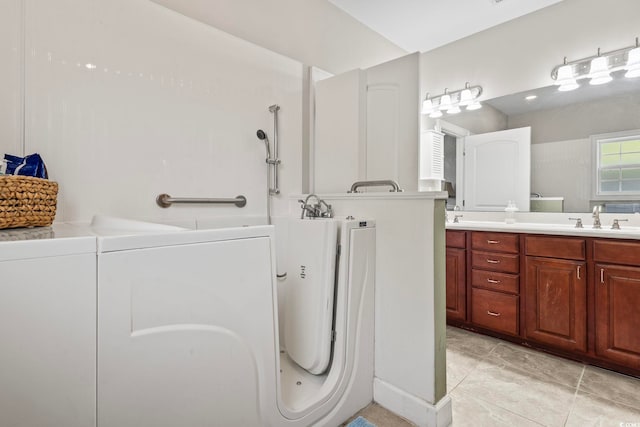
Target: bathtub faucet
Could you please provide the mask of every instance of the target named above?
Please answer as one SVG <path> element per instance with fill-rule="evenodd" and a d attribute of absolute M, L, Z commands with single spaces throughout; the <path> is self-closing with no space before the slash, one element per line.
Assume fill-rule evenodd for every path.
<path fill-rule="evenodd" d="M 304 219 L 306 211 L 307 218 L 333 218 L 333 213 L 332 206 L 328 204 L 323 200 L 314 194 L 309 194 L 305 200 L 298 200 L 301 204 L 301 208 L 302 210 L 300 219 Z M 309 203 L 310 198 L 315 198 L 316 203 L 314 204 Z"/>

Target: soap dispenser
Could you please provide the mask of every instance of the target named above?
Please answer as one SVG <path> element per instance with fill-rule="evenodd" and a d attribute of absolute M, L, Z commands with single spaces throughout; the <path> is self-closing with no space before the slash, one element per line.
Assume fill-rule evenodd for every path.
<path fill-rule="evenodd" d="M 510 224 L 516 223 L 515 222 L 515 212 L 519 210 L 513 201 L 509 200 L 509 201 L 506 208 L 505 209 L 505 223 Z"/>

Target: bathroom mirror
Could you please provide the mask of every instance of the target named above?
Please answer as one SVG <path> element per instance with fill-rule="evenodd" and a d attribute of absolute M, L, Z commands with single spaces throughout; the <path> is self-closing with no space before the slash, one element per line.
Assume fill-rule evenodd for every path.
<path fill-rule="evenodd" d="M 534 200 L 540 196 L 544 198 L 562 198 L 562 212 L 590 212 L 593 201 L 591 185 L 593 173 L 591 136 L 635 129 L 640 129 L 640 78 L 630 79 L 614 74 L 614 80 L 608 84 L 594 86 L 583 80 L 579 88 L 569 92 L 560 92 L 554 85 L 482 101 L 483 109 L 441 117 L 444 121 L 468 130 L 473 134 L 531 126 L 531 181 L 530 190 Z M 445 156 L 455 155 L 455 150 L 445 148 Z M 445 158 L 445 166 L 456 163 L 449 158 Z M 445 144 L 455 143 L 455 138 L 447 138 Z M 556 209 L 557 205 L 546 208 L 539 211 L 548 211 Z M 451 182 L 452 176 L 445 170 L 446 179 Z M 540 210 L 532 203 L 532 211 Z"/>

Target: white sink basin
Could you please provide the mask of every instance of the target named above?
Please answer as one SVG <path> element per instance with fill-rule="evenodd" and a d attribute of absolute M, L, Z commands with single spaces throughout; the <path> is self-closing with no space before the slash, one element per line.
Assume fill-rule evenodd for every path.
<path fill-rule="evenodd" d="M 621 225 L 619 230 L 612 229 L 610 224 L 603 225 L 601 229 L 593 229 L 591 223 L 584 224 L 583 228 L 576 228 L 574 220 L 565 224 L 551 223 L 535 223 L 517 222 L 512 224 L 508 224 L 498 221 L 476 221 L 472 220 L 466 221 L 462 219 L 459 223 L 448 223 L 446 228 L 455 229 L 465 229 L 495 231 L 529 232 L 538 234 L 586 235 L 608 237 L 633 238 L 640 238 L 640 227 Z"/>

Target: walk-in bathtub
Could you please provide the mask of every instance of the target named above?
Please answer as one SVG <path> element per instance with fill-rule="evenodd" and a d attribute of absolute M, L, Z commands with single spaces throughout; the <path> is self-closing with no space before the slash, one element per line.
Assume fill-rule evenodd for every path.
<path fill-rule="evenodd" d="M 372 400 L 373 378 L 373 337 L 375 229 L 370 221 L 342 220 L 339 224 L 340 255 L 335 293 L 334 340 L 328 369 L 319 375 L 312 374 L 296 365 L 288 356 L 285 345 L 280 346 L 278 318 L 278 283 L 275 258 L 275 230 L 273 226 L 254 226 L 205 230 L 190 230 L 123 236 L 98 236 L 98 351 L 97 418 L 99 427 L 156 426 L 283 426 L 338 425 Z"/>

